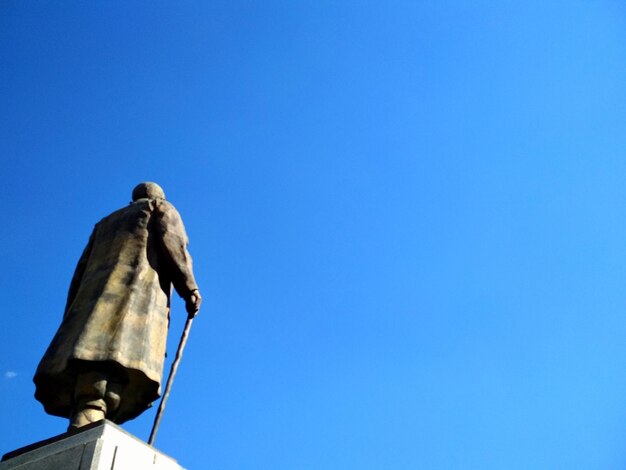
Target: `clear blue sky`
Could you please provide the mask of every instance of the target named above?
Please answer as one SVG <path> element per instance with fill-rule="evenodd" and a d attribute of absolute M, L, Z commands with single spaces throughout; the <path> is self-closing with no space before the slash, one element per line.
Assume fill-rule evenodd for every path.
<path fill-rule="evenodd" d="M 3 218 L 0 243 L 3 327 L 0 333 L 0 453 L 64 432 L 66 420 L 45 415 L 33 395 L 32 374 L 60 321 L 72 272 L 95 221 L 127 203 L 136 182 L 157 180 L 184 217 L 205 303 L 194 327 L 156 444 L 188 469 L 626 469 L 626 6 L 616 1 L 310 1 L 57 2 L 6 0 L 0 4 L 0 189 Z M 170 358 L 183 326 L 184 305 L 173 302 Z M 153 410 L 123 427 L 146 440 L 154 414 Z"/>

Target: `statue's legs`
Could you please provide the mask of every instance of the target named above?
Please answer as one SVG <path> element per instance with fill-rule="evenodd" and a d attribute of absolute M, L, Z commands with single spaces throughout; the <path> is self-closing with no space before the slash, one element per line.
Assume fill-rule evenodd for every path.
<path fill-rule="evenodd" d="M 74 408 L 70 420 L 70 424 L 68 430 L 76 429 L 91 423 L 99 421 L 114 414 L 119 407 L 122 390 L 122 385 L 114 380 L 110 375 L 104 372 L 96 371 L 82 373 L 77 376 L 74 398 Z"/>

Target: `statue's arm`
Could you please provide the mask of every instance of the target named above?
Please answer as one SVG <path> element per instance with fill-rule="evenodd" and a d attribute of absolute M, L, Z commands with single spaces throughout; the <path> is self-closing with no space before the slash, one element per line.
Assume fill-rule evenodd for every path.
<path fill-rule="evenodd" d="M 95 228 L 90 237 L 88 243 L 83 252 L 77 264 L 69 289 L 64 315 L 65 317 L 73 303 L 79 289 L 86 266 L 92 250 Z"/>
<path fill-rule="evenodd" d="M 200 308 L 201 298 L 193 272 L 192 258 L 187 249 L 188 239 L 182 220 L 177 210 L 169 202 L 163 201 L 158 204 L 156 211 L 156 227 L 161 243 L 161 249 L 169 275 L 176 291 L 186 302 L 186 308 L 189 314 L 193 316 Z"/>

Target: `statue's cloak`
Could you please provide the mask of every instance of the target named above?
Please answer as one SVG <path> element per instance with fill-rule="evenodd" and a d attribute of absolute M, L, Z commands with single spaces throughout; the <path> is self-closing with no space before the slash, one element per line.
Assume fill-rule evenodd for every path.
<path fill-rule="evenodd" d="M 36 389 L 35 397 L 43 404 L 47 413 L 68 418 L 72 410 L 76 375 L 87 370 L 105 370 L 125 383 L 119 410 L 111 419 L 118 423 L 134 418 L 159 398 L 169 321 L 170 294 L 172 283 L 180 296 L 186 299 L 197 286 L 193 275 L 191 258 L 187 250 L 188 239 L 181 219 L 175 208 L 165 200 L 140 199 L 101 220 L 95 227 L 77 266 L 70 286 L 66 308 L 61 325 L 40 363 L 34 378 Z"/>

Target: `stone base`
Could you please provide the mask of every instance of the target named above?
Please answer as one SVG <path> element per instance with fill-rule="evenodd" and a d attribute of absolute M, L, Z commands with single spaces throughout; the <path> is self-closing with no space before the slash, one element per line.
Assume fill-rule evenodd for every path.
<path fill-rule="evenodd" d="M 183 470 L 176 461 L 158 451 L 144 442 L 128 433 L 110 421 L 102 421 L 81 428 L 77 431 L 69 432 L 25 447 L 5 454 L 0 463 L 0 470 L 116 470 Z"/>

